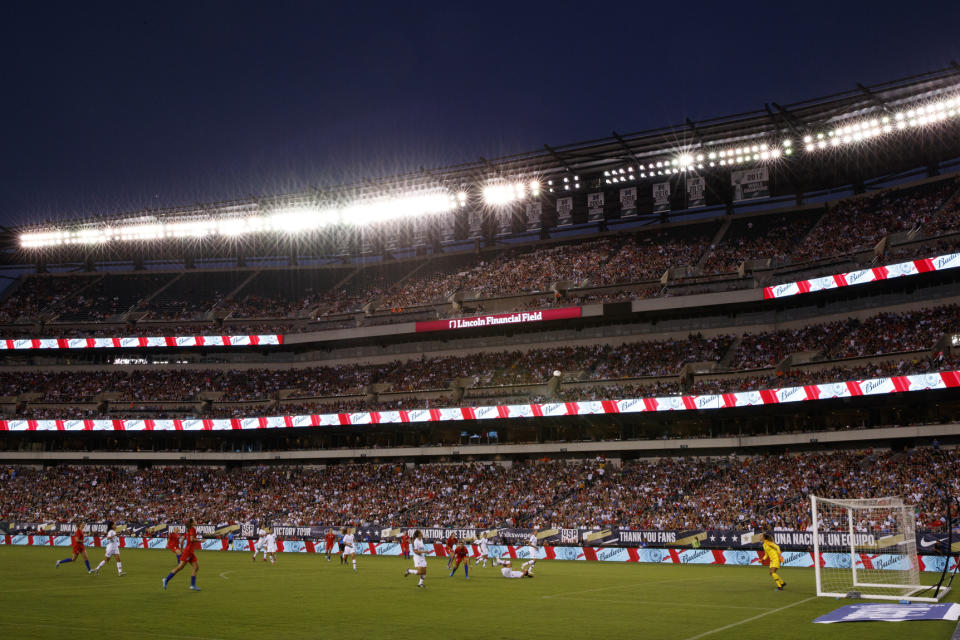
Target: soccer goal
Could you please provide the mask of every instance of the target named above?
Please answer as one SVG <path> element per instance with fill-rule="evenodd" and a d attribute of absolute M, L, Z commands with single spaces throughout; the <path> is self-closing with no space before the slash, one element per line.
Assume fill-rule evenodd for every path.
<path fill-rule="evenodd" d="M 950 588 L 923 586 L 920 581 L 913 508 L 897 497 L 866 499 L 829 499 L 811 496 L 812 522 L 817 595 L 899 601 L 938 602 Z"/>

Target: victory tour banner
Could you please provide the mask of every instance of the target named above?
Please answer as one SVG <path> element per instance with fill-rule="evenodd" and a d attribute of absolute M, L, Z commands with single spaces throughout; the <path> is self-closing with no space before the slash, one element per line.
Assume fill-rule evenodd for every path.
<path fill-rule="evenodd" d="M 931 373 L 827 383 L 751 391 L 693 396 L 671 396 L 647 398 L 471 407 L 460 407 L 329 414 L 215 419 L 62 419 L 39 420 L 23 419 L 0 420 L 0 431 L 219 431 L 282 428 L 297 428 L 502 419 L 515 419 L 651 412 L 712 410 L 892 394 L 946 389 L 960 387 L 960 370 Z"/>

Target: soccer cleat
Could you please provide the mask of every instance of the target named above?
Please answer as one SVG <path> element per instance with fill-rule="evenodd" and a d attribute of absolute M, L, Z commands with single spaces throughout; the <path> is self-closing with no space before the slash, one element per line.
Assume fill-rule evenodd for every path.
<path fill-rule="evenodd" d="M 407 571 L 405 570 L 403 570 L 402 574 L 405 579 L 408 575 Z"/>
<path fill-rule="evenodd" d="M 191 590 L 197 591 L 201 591 L 202 590 L 198 587 L 194 585 L 190 585 L 189 588 Z"/>
<path fill-rule="evenodd" d="M 783 586 L 777 586 L 776 589 L 778 591 L 783 591 Z"/>
<path fill-rule="evenodd" d="M 419 588 L 426 588 L 426 585 L 421 583 L 420 583 L 416 586 Z"/>
<path fill-rule="evenodd" d="M 162 586 L 163 590 L 166 590 L 167 588 L 168 580 L 165 578 L 163 578 L 162 581 Z"/>
<path fill-rule="evenodd" d="M 785 587 L 787 583 L 783 582 L 780 587 L 782 591 L 784 587 Z"/>
<path fill-rule="evenodd" d="M 118 577 L 122 577 L 127 575 L 126 572 L 120 572 L 119 574 L 118 572 Z"/>

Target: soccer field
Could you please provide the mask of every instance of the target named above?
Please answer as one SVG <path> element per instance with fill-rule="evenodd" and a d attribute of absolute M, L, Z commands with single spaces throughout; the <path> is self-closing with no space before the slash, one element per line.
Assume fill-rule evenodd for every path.
<path fill-rule="evenodd" d="M 184 638 L 188 639 L 295 638 L 428 638 L 466 636 L 489 638 L 672 638 L 681 639 L 884 638 L 949 639 L 957 624 L 949 622 L 811 624 L 814 618 L 849 602 L 814 597 L 813 570 L 784 568 L 780 574 L 789 584 L 784 592 L 776 592 L 765 568 L 539 561 L 535 580 L 506 580 L 494 568 L 473 568 L 470 579 L 448 577 L 445 559 L 429 559 L 427 589 L 416 589 L 416 578 L 400 576 L 413 563 L 390 557 L 359 557 L 359 573 L 317 554 L 281 554 L 273 567 L 240 552 L 200 553 L 199 593 L 188 590 L 189 571 L 182 571 L 163 592 L 160 581 L 173 567 L 173 554 L 159 551 L 123 550 L 125 577 L 118 577 L 114 565 L 107 565 L 98 577 L 87 574 L 82 562 L 54 569 L 54 561 L 67 555 L 68 548 L 0 548 L 4 580 L 0 624 L 6 636 L 16 638 Z M 102 549 L 88 549 L 93 567 L 103 556 Z M 955 592 L 946 600 L 957 601 Z"/>

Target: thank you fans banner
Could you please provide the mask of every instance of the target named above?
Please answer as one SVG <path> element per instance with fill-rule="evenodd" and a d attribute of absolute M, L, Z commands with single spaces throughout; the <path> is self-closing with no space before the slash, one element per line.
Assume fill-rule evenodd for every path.
<path fill-rule="evenodd" d="M 758 167 L 753 169 L 733 171 L 731 173 L 731 183 L 734 189 L 734 200 L 739 201 L 769 197 L 769 173 L 767 167 Z"/>
<path fill-rule="evenodd" d="M 555 320 L 579 318 L 582 312 L 581 307 L 567 307 L 546 310 L 510 313 L 468 317 L 444 320 L 416 322 L 415 332 L 424 332 L 487 327 L 514 324 L 523 324 Z"/>
<path fill-rule="evenodd" d="M 0 350 L 50 349 L 131 348 L 208 347 L 241 347 L 275 345 L 283 345 L 283 335 L 275 334 L 266 334 L 262 335 L 143 337 L 95 338 L 44 338 L 0 339 Z"/>

